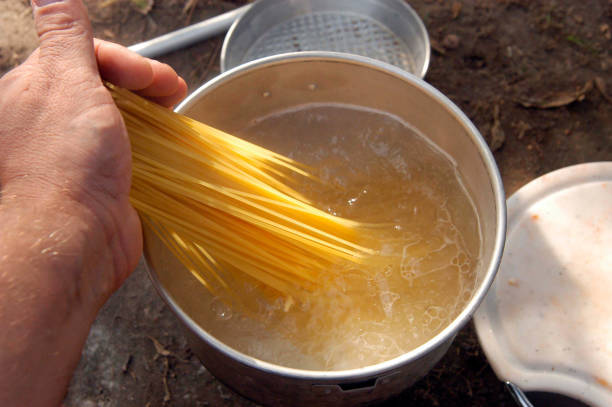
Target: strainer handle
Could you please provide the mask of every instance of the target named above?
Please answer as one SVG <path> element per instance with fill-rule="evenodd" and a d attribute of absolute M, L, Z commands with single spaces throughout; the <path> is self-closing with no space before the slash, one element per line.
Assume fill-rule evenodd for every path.
<path fill-rule="evenodd" d="M 189 26 L 163 35 L 150 40 L 132 45 L 129 49 L 143 56 L 151 58 L 171 52 L 185 47 L 226 31 L 236 19 L 246 12 L 252 6 L 249 4 Z"/>

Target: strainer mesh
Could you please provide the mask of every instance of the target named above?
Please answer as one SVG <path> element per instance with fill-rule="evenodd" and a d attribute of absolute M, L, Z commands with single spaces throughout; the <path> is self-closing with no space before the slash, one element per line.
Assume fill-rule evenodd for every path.
<path fill-rule="evenodd" d="M 362 15 L 336 12 L 320 12 L 301 15 L 272 27 L 259 38 L 246 52 L 243 62 L 263 57 L 286 52 L 307 51 L 328 51 L 345 52 L 373 58 L 395 65 L 414 74 L 414 64 L 410 55 L 410 51 L 404 42 L 378 21 Z"/>

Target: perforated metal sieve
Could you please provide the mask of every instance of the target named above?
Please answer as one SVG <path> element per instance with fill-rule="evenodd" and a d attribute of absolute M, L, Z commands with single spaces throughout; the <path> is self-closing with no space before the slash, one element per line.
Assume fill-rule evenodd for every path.
<path fill-rule="evenodd" d="M 427 70 L 430 56 L 430 47 L 427 32 L 422 22 L 412 8 L 401 0 L 258 0 L 249 10 L 235 21 L 225 39 L 221 55 L 221 70 L 225 71 L 246 62 L 268 56 L 285 53 L 304 51 L 332 51 L 354 54 L 368 57 L 392 64 L 423 78 Z"/>

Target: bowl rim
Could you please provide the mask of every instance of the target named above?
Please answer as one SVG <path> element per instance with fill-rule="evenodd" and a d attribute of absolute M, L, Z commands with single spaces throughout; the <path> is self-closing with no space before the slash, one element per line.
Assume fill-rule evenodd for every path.
<path fill-rule="evenodd" d="M 227 71 L 201 86 L 176 107 L 175 111 L 180 113 L 198 99 L 227 81 L 256 69 L 274 65 L 313 60 L 355 64 L 363 66 L 390 74 L 410 83 L 437 100 L 462 123 L 473 140 L 483 159 L 491 180 L 496 209 L 496 230 L 491 261 L 486 268 L 486 273 L 479 286 L 468 303 L 457 317 L 439 333 L 421 345 L 403 354 L 380 363 L 358 368 L 329 371 L 298 369 L 275 364 L 258 359 L 241 352 L 225 344 L 207 332 L 184 311 L 161 284 L 154 270 L 150 265 L 146 248 L 144 253 L 145 267 L 157 291 L 175 314 L 197 337 L 232 359 L 252 368 L 295 379 L 310 380 L 352 380 L 375 377 L 411 362 L 419 360 L 435 349 L 452 340 L 456 334 L 470 319 L 484 298 L 494 279 L 502 257 L 506 231 L 506 202 L 501 177 L 492 154 L 485 141 L 476 128 L 460 109 L 438 90 L 416 76 L 392 65 L 373 59 L 356 55 L 331 52 L 310 51 L 276 55 L 252 61 Z"/>

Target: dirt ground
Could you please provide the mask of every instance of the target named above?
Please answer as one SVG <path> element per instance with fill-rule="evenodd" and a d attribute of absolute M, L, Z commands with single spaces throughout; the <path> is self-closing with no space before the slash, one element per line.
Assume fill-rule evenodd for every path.
<path fill-rule="evenodd" d="M 488 141 L 501 172 L 508 195 L 539 175 L 573 164 L 612 159 L 612 0 L 463 0 L 457 1 L 415 0 L 409 2 L 427 25 L 434 53 L 426 80 L 447 95 L 468 115 Z M 129 281 L 106 305 L 93 328 L 66 400 L 66 406 L 254 406 L 211 376 L 190 351 L 176 321 L 154 291 L 143 269 L 139 267 Z M 512 400 L 487 363 L 470 323 L 459 333 L 449 352 L 429 375 L 385 406 L 514 406 Z M 139 42 L 234 8 L 246 1 L 194 0 L 89 0 L 88 5 L 96 36 L 127 45 Z M 17 65 L 37 46 L 27 0 L 0 0 L 0 75 Z M 185 78 L 191 90 L 219 73 L 218 58 L 223 37 L 219 36 L 160 59 L 170 64 Z"/>

